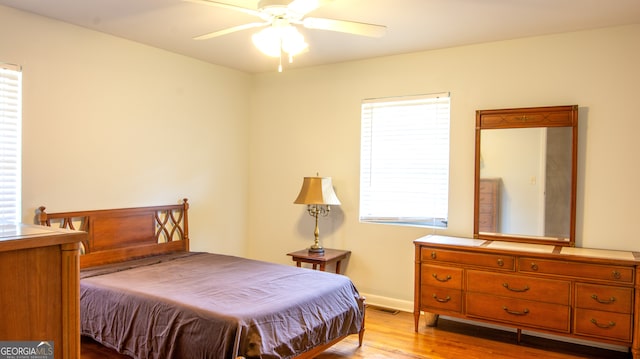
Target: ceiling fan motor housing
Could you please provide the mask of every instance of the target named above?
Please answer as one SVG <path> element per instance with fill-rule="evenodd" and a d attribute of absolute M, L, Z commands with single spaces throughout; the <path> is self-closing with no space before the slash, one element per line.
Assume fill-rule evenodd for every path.
<path fill-rule="evenodd" d="M 287 7 L 292 0 L 260 0 L 258 3 L 258 9 L 267 13 L 274 16 L 281 16 L 287 13 Z"/>

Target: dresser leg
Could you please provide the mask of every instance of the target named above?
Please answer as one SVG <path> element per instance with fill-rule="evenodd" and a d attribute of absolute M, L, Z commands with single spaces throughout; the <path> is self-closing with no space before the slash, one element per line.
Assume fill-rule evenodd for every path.
<path fill-rule="evenodd" d="M 429 327 L 436 327 L 438 322 L 439 316 L 438 314 L 427 312 L 425 312 L 426 326 Z"/>
<path fill-rule="evenodd" d="M 519 344 L 521 343 L 521 337 L 522 331 L 519 327 L 517 330 L 516 340 L 518 345 Z"/>
<path fill-rule="evenodd" d="M 432 313 L 426 312 L 425 311 L 426 325 L 428 327 L 436 327 L 439 316 L 440 315 Z M 414 311 L 414 316 L 415 332 L 419 332 L 419 322 L 421 313 L 419 310 L 415 310 L 417 311 Z"/>

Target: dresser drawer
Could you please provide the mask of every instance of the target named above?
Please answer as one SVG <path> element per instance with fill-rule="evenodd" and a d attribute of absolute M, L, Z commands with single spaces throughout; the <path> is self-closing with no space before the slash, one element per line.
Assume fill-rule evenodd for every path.
<path fill-rule="evenodd" d="M 485 194 L 493 195 L 495 194 L 498 187 L 499 180 L 497 179 L 480 179 L 479 186 L 479 192 L 481 196 L 482 199 L 482 195 Z"/>
<path fill-rule="evenodd" d="M 479 214 L 482 215 L 488 215 L 493 218 L 493 214 L 495 213 L 495 207 L 491 204 L 482 204 L 482 202 L 479 206 Z"/>
<path fill-rule="evenodd" d="M 634 284 L 634 268 L 630 267 L 603 265 L 574 262 L 546 260 L 542 259 L 524 258 L 519 258 L 519 271 L 523 272 L 544 274 L 559 275 L 565 277 L 575 277 L 593 280 L 603 280 L 612 282 Z"/>
<path fill-rule="evenodd" d="M 462 280 L 463 272 L 462 268 L 427 265 L 423 264 L 421 268 L 421 281 L 422 285 L 450 288 L 461 290 L 462 288 Z"/>
<path fill-rule="evenodd" d="M 489 193 L 480 193 L 479 196 L 479 202 L 481 213 L 493 212 L 494 211 L 495 201 L 496 197 L 495 194 Z"/>
<path fill-rule="evenodd" d="M 421 250 L 421 261 L 427 261 L 452 263 L 476 266 L 514 271 L 515 267 L 515 260 L 514 256 L 475 253 L 462 251 L 453 251 L 423 247 Z"/>
<path fill-rule="evenodd" d="M 575 334 L 618 340 L 629 342 L 631 341 L 631 315 L 627 314 L 616 313 L 577 308 L 576 310 L 575 323 Z"/>
<path fill-rule="evenodd" d="M 537 302 L 528 300 L 497 296 L 486 294 L 469 292 L 466 296 L 466 311 L 468 316 L 480 318 L 512 324 L 518 326 L 522 325 L 532 328 L 537 328 L 557 331 L 559 332 L 568 333 L 570 329 L 570 307 L 565 305 Z"/>
<path fill-rule="evenodd" d="M 482 232 L 488 232 L 492 233 L 496 232 L 497 228 L 496 219 L 497 221 L 496 215 L 495 217 L 493 213 L 481 213 L 478 215 L 478 219 L 479 231 Z"/>
<path fill-rule="evenodd" d="M 570 282 L 558 280 L 535 278 L 527 276 L 523 276 L 468 270 L 466 278 L 467 291 L 472 292 L 477 292 L 502 296 L 566 305 L 570 305 Z"/>
<path fill-rule="evenodd" d="M 577 283 L 576 286 L 576 306 L 582 308 L 622 313 L 632 313 L 633 297 L 634 290 L 631 288 L 617 287 Z"/>
<path fill-rule="evenodd" d="M 462 309 L 462 291 L 448 288 L 428 286 L 421 286 L 421 301 L 420 310 L 432 310 L 436 312 L 445 311 L 461 313 Z"/>

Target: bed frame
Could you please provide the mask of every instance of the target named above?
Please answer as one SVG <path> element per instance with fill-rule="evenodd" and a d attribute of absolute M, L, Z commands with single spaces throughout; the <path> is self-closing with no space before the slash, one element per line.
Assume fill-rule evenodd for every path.
<path fill-rule="evenodd" d="M 72 230 L 84 231 L 88 233 L 87 239 L 81 243 L 80 269 L 138 258 L 174 252 L 189 251 L 188 211 L 189 207 L 188 200 L 184 198 L 181 204 L 143 207 L 49 213 L 44 206 L 39 207 L 37 216 L 40 225 L 47 226 L 55 226 Z M 299 355 L 294 359 L 311 359 L 347 337 L 343 336 L 323 345 L 319 346 Z M 362 328 L 359 333 L 359 346 L 362 345 L 365 328 L 363 315 Z M 365 298 L 361 297 L 363 309 Z"/>
<path fill-rule="evenodd" d="M 154 255 L 183 251 L 189 251 L 188 218 L 188 201 L 185 197 L 181 204 L 145 207 L 96 210 L 53 213 L 46 213 L 44 206 L 39 207 L 38 218 L 40 224 L 46 226 L 54 225 L 63 228 L 88 232 L 88 239 L 81 244 L 80 268 L 84 268 Z"/>

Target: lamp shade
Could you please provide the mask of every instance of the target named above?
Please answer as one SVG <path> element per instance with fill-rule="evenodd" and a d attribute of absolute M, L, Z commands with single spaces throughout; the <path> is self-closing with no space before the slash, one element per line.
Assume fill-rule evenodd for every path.
<path fill-rule="evenodd" d="M 302 187 L 298 196 L 294 202 L 296 204 L 319 205 L 339 205 L 341 204 L 333 189 L 331 177 L 304 177 Z"/>

